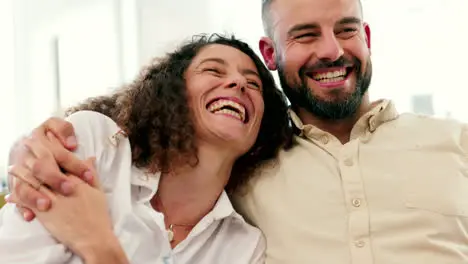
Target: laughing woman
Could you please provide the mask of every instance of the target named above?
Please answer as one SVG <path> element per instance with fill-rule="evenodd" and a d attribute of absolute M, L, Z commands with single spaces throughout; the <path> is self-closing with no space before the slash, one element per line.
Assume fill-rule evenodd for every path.
<path fill-rule="evenodd" d="M 70 110 L 67 120 L 72 123 L 79 145 L 75 154 L 82 159 L 97 157 L 94 163 L 99 182 L 91 186 L 72 176 L 79 185 L 72 196 L 62 196 L 43 186 L 38 189 L 48 196 L 53 207 L 46 212 L 34 211 L 38 218 L 30 223 L 24 221 L 13 204 L 9 204 L 0 211 L 0 263 L 198 263 L 206 264 L 217 263 L 263 263 L 265 244 L 260 230 L 248 224 L 233 208 L 227 194 L 242 185 L 262 163 L 275 157 L 279 149 L 289 144 L 290 134 L 286 103 L 282 94 L 275 86 L 272 76 L 254 52 L 244 42 L 215 35 L 195 39 L 143 71 L 140 77 L 130 85 L 109 96 L 93 98 Z M 27 181 L 34 174 L 26 166 L 14 165 L 10 172 L 19 180 Z M 50 149 L 31 138 L 25 143 L 31 154 L 37 157 Z M 50 140 L 55 144 L 60 143 L 49 133 Z"/>

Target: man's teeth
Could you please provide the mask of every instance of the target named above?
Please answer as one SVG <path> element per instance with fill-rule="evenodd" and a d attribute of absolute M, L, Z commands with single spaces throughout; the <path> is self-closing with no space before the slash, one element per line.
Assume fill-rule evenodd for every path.
<path fill-rule="evenodd" d="M 244 107 L 238 103 L 230 100 L 224 100 L 222 99 L 210 104 L 208 108 L 209 111 L 216 114 L 227 114 L 232 116 L 238 119 L 244 123 L 246 114 L 245 116 L 246 111 Z M 231 108 L 226 108 L 228 106 Z"/>
<path fill-rule="evenodd" d="M 341 69 L 341 70 L 326 72 L 313 74 L 313 79 L 317 81 L 322 83 L 337 82 L 342 81 L 345 79 L 346 75 L 346 69 Z"/>

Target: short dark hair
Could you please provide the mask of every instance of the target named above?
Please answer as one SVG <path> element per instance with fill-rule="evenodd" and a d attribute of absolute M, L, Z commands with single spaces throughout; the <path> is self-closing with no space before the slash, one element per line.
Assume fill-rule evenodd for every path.
<path fill-rule="evenodd" d="M 270 7 L 274 0 L 262 0 L 262 20 L 265 34 L 269 37 L 273 39 L 274 35 L 272 25 Z M 363 9 L 362 5 L 361 0 L 358 0 L 360 6 L 361 12 L 362 16 L 363 14 Z"/>
<path fill-rule="evenodd" d="M 274 0 L 262 0 L 262 19 L 264 31 L 267 36 L 271 38 L 273 38 L 273 34 L 271 26 L 272 24 L 271 20 L 271 16 L 270 7 L 273 1 Z"/>
<path fill-rule="evenodd" d="M 187 101 L 185 73 L 194 58 L 202 48 L 212 44 L 226 45 L 240 50 L 251 58 L 258 70 L 263 85 L 264 113 L 260 128 L 259 134 L 252 148 L 235 162 L 226 190 L 233 191 L 248 180 L 256 168 L 275 157 L 282 147 L 289 148 L 292 144 L 292 129 L 289 122 L 286 99 L 281 91 L 276 87 L 274 79 L 261 60 L 247 44 L 233 37 L 225 37 L 217 34 L 194 36 L 191 41 L 183 45 L 175 51 L 166 55 L 163 59 L 145 68 L 134 82 L 123 87 L 112 95 L 91 98 L 79 105 L 68 110 L 67 114 L 82 110 L 89 110 L 99 112 L 113 119 L 123 130 L 128 137 L 131 145 L 133 162 L 137 167 L 147 169 L 151 172 L 161 171 L 166 172 L 185 164 L 196 166 L 198 162 L 197 148 L 191 111 Z"/>

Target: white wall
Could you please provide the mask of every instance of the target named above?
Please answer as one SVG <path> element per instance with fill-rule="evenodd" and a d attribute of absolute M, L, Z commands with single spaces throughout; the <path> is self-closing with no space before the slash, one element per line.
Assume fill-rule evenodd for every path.
<path fill-rule="evenodd" d="M 365 18 L 370 22 L 372 31 L 374 75 L 371 91 L 373 98 L 387 97 L 395 100 L 400 111 L 411 111 L 410 96 L 414 94 L 422 94 L 433 93 L 435 100 L 434 104 L 436 115 L 445 116 L 447 112 L 451 112 L 451 116 L 468 122 L 468 114 L 465 101 L 468 96 L 468 84 L 462 80 L 466 70 L 468 39 L 466 35 L 468 23 L 466 16 L 468 12 L 468 0 L 415 0 L 409 1 L 403 0 L 381 1 L 369 0 L 364 2 L 365 12 Z"/>
<path fill-rule="evenodd" d="M 248 42 L 258 53 L 258 40 L 262 35 L 261 0 L 45 0 L 0 0 L 0 82 L 0 120 L 3 127 L 0 139 L 0 165 L 5 159 L 7 150 L 12 140 L 53 114 L 56 107 L 55 93 L 56 79 L 52 39 L 58 37 L 60 45 L 60 78 L 62 107 L 73 104 L 87 97 L 107 92 L 111 88 L 133 79 L 140 67 L 156 56 L 160 56 L 194 34 L 215 32 L 232 33 Z M 468 85 L 462 80 L 466 70 L 468 39 L 465 35 L 467 25 L 468 0 L 363 0 L 366 21 L 370 22 L 372 33 L 372 55 L 374 66 L 374 77 L 370 90 L 372 99 L 384 97 L 394 99 L 401 112 L 411 110 L 410 99 L 413 94 L 432 93 L 435 97 L 435 108 L 437 115 L 443 116 L 450 111 L 453 117 L 468 121 L 465 101 L 468 96 Z"/>
<path fill-rule="evenodd" d="M 161 56 L 166 52 L 171 50 L 182 41 L 188 39 L 191 35 L 203 33 L 207 33 L 213 31 L 215 24 L 212 18 L 212 9 L 209 0 L 178 0 L 166 1 L 144 0 L 137 0 L 138 6 L 140 49 L 140 63 L 145 64 L 155 56 Z"/>
<path fill-rule="evenodd" d="M 12 113 L 16 111 L 15 103 L 16 91 L 15 93 L 14 72 L 15 62 L 14 57 L 13 26 L 12 5 L 13 0 L 6 0 L 4 1 L 0 1 L 0 35 L 4 36 L 0 42 L 0 114 L 0 180 L 6 168 L 7 151 L 6 151 L 4 146 L 13 140 L 15 136 L 15 117 Z M 2 191 L 0 185 L 0 192 Z"/>
<path fill-rule="evenodd" d="M 86 97 L 106 92 L 108 88 L 120 84 L 121 76 L 119 65 L 118 41 L 114 16 L 114 1 L 110 0 L 93 1 L 53 0 L 16 0 L 15 5 L 15 21 L 17 65 L 16 72 L 17 88 L 23 92 L 20 115 L 24 118 L 24 123 L 21 127 L 27 129 L 37 124 L 56 111 L 56 88 L 58 84 L 61 90 L 60 97 L 61 106 L 68 106 Z M 54 39 L 58 39 L 59 62 L 60 69 L 57 76 L 54 54 Z"/>
<path fill-rule="evenodd" d="M 115 0 L 7 0 L 1 0 L 0 5 L 0 35 L 2 39 L 0 43 L 0 69 L 1 93 L 0 100 L 2 128 L 0 140 L 0 164 L 5 164 L 8 150 L 14 139 L 31 129 L 56 112 L 58 101 L 65 107 L 82 100 L 87 97 L 107 92 L 112 87 L 120 85 L 124 77 L 122 64 L 123 58 L 123 46 L 120 45 L 117 18 L 119 3 Z M 54 39 L 58 39 L 60 72 L 57 76 L 54 46 Z M 56 91 L 58 80 L 61 88 L 59 101 L 57 100 Z M 5 173 L 0 167 L 0 177 Z"/>

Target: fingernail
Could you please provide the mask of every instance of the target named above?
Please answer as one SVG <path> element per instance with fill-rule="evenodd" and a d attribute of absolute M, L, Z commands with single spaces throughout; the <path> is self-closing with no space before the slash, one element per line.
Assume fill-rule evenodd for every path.
<path fill-rule="evenodd" d="M 7 194 L 7 196 L 6 194 L 4 198 L 7 203 L 10 203 L 10 199 L 8 198 L 10 198 L 10 194 Z"/>
<path fill-rule="evenodd" d="M 27 220 L 29 217 L 29 213 L 28 212 L 24 212 L 23 214 L 23 218 L 27 221 Z"/>
<path fill-rule="evenodd" d="M 73 190 L 73 184 L 67 181 L 64 181 L 61 185 L 60 187 L 62 192 L 62 194 L 67 195 L 71 194 Z"/>
<path fill-rule="evenodd" d="M 66 143 L 68 147 L 75 147 L 77 143 L 76 138 L 73 136 L 71 136 L 66 139 Z"/>
<path fill-rule="evenodd" d="M 42 198 L 38 199 L 36 203 L 37 209 L 41 211 L 45 211 L 47 209 L 48 205 L 48 201 L 45 199 Z"/>
<path fill-rule="evenodd" d="M 93 176 L 90 170 L 87 170 L 83 175 L 84 180 L 88 182 L 92 182 Z"/>

